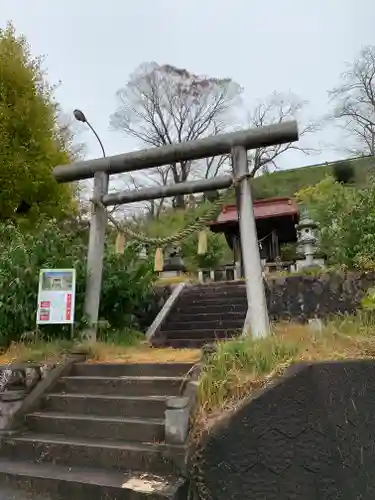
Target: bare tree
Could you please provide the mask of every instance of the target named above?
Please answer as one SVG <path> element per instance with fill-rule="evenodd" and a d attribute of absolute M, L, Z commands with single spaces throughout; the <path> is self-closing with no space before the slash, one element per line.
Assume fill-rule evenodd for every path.
<path fill-rule="evenodd" d="M 242 90 L 239 85 L 228 78 L 211 78 L 197 75 L 170 65 L 159 65 L 155 63 L 147 63 L 140 66 L 131 77 L 126 86 L 117 92 L 118 107 L 110 121 L 113 128 L 139 140 L 143 145 L 160 146 L 193 140 L 222 132 L 233 123 L 233 113 Z M 182 183 L 190 178 L 216 175 L 226 162 L 221 159 L 204 162 L 182 162 L 155 169 L 153 176 L 161 183 Z M 186 205 L 183 195 L 175 199 L 175 205 L 182 208 Z"/>
<path fill-rule="evenodd" d="M 375 155 L 375 46 L 368 46 L 363 48 L 355 61 L 348 66 L 346 71 L 341 76 L 342 83 L 328 93 L 334 103 L 334 117 L 337 123 L 341 126 L 352 143 L 349 148 L 350 152 L 356 155 Z"/>
<path fill-rule="evenodd" d="M 304 107 L 307 103 L 291 93 L 285 94 L 274 92 L 266 100 L 259 103 L 249 114 L 248 119 L 250 126 L 255 127 L 260 127 L 276 123 L 281 123 L 288 120 L 298 118 Z M 302 151 L 306 154 L 312 154 L 318 151 L 308 147 L 303 147 L 299 141 L 298 143 L 290 143 L 261 148 L 249 152 L 248 155 L 250 166 L 250 172 L 253 177 L 260 172 L 268 172 L 272 168 L 277 168 L 277 161 L 280 156 L 286 152 L 292 150 Z M 299 129 L 299 134 L 302 138 L 308 134 L 317 131 L 319 127 L 319 124 L 309 123 Z"/>

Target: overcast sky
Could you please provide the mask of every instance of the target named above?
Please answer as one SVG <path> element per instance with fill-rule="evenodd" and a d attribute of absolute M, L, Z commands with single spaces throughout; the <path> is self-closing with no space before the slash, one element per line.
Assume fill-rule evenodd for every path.
<path fill-rule="evenodd" d="M 45 54 L 49 78 L 53 82 L 62 81 L 57 96 L 65 112 L 71 113 L 76 106 L 83 109 L 103 140 L 108 155 L 127 151 L 139 146 L 109 129 L 109 117 L 116 107 L 115 92 L 124 86 L 131 72 L 142 62 L 155 61 L 161 64 L 167 63 L 199 73 L 217 77 L 230 77 L 244 87 L 247 107 L 274 91 L 286 92 L 291 91 L 310 102 L 309 115 L 314 118 L 327 112 L 327 90 L 337 83 L 347 60 L 351 62 L 363 45 L 375 44 L 375 0 L 271 0 L 264 2 L 255 0 L 125 0 L 0 0 L 0 24 L 4 26 L 8 20 L 13 21 L 18 32 L 27 36 L 35 55 Z M 295 155 L 285 156 L 280 166 L 287 168 L 330 160 L 343 155 L 325 145 L 321 154 L 312 158 Z M 86 130 L 79 139 L 87 142 L 87 158 L 100 156 L 100 149 L 92 136 Z M 315 144 L 323 138 L 325 143 L 338 142 L 335 133 L 329 130 L 322 137 L 314 139 Z"/>

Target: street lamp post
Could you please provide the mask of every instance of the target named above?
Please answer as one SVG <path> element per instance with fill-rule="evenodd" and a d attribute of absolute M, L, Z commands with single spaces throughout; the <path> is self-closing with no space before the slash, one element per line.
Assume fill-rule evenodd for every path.
<path fill-rule="evenodd" d="M 100 138 L 96 131 L 87 119 L 85 115 L 82 110 L 76 109 L 72 112 L 76 120 L 82 122 L 82 123 L 86 123 L 93 133 L 97 139 L 99 143 L 102 150 L 103 157 L 106 157 L 106 155 L 104 147 Z"/>
<path fill-rule="evenodd" d="M 100 294 L 101 289 L 104 249 L 107 220 L 107 213 L 106 209 L 99 206 L 93 202 L 92 206 L 88 249 L 86 287 L 85 294 L 84 312 L 88 322 L 88 327 L 86 334 L 88 340 L 96 342 L 97 328 L 99 316 Z M 104 195 L 108 193 L 108 185 L 109 177 L 107 173 L 103 172 L 98 172 L 94 174 L 93 200 L 101 200 Z M 77 121 L 87 124 L 99 142 L 104 157 L 106 157 L 105 149 L 99 136 L 87 119 L 84 113 L 77 108 L 73 113 Z"/>

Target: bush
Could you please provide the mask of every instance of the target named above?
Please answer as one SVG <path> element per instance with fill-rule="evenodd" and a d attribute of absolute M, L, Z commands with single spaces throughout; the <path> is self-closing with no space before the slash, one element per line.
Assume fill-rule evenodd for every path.
<path fill-rule="evenodd" d="M 304 258 L 304 256 L 299 254 L 297 250 L 297 243 L 293 242 L 289 243 L 285 243 L 281 245 L 280 252 L 280 257 L 283 262 L 294 261 L 300 258 Z"/>
<path fill-rule="evenodd" d="M 313 218 L 319 223 L 321 236 L 321 248 L 328 257 L 330 264 L 365 270 L 375 270 L 375 180 L 370 178 L 368 184 L 365 188 L 358 189 L 335 182 L 332 178 L 328 178 L 314 186 L 301 191 L 296 195 L 308 208 Z"/>
<path fill-rule="evenodd" d="M 342 225 L 343 220 L 350 218 L 350 213 L 358 195 L 358 190 L 350 186 L 345 186 L 335 181 L 333 177 L 329 176 L 317 184 L 301 190 L 296 193 L 296 197 L 299 202 L 308 209 L 309 215 L 319 224 L 320 240 L 320 249 L 328 258 L 328 263 L 336 265 L 347 264 L 347 262 L 343 262 L 340 254 L 344 248 Z"/>
<path fill-rule="evenodd" d="M 80 330 L 84 326 L 83 306 L 86 280 L 87 230 L 74 223 L 57 224 L 53 221 L 46 221 L 31 230 L 21 231 L 19 225 L 12 223 L 0 224 L 0 344 L 7 344 L 12 341 L 18 341 L 26 332 L 35 331 L 39 272 L 41 268 L 75 268 L 77 276 L 76 291 L 76 329 Z M 113 245 L 108 242 L 105 254 L 104 262 L 100 317 L 108 322 L 111 328 L 138 328 L 137 314 L 147 305 L 154 276 L 151 265 L 147 262 L 139 261 L 136 248 L 128 246 L 123 255 L 114 254 Z M 67 327 L 43 326 L 43 333 L 53 336 L 69 336 L 71 331 Z"/>
<path fill-rule="evenodd" d="M 338 182 L 342 184 L 346 184 L 351 183 L 355 181 L 355 171 L 352 163 L 347 161 L 343 162 L 339 162 L 335 163 L 332 170 L 334 179 Z"/>

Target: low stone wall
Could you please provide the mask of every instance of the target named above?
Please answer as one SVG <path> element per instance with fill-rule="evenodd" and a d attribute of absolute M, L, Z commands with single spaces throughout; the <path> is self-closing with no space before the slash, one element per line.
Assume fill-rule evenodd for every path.
<path fill-rule="evenodd" d="M 325 274 L 318 276 L 299 275 L 286 277 L 268 278 L 265 287 L 270 317 L 274 320 L 285 320 L 302 321 L 316 317 L 323 319 L 335 314 L 351 314 L 359 307 L 363 298 L 366 294 L 368 289 L 375 286 L 375 273 L 351 273 L 339 273 Z"/>
<path fill-rule="evenodd" d="M 12 364 L 0 366 L 0 433 L 8 427 L 13 416 L 21 407 L 26 396 L 31 393 L 34 388 L 43 380 L 54 367 L 54 364 L 34 364 L 27 363 L 23 364 Z"/>
<path fill-rule="evenodd" d="M 276 383 L 245 401 L 235 412 L 222 419 L 202 440 L 198 449 L 190 458 L 190 467 L 194 481 L 202 498 L 244 500 L 265 499 L 269 500 L 312 499 L 375 499 L 375 362 L 371 360 L 321 363 L 292 368 L 286 376 Z"/>

